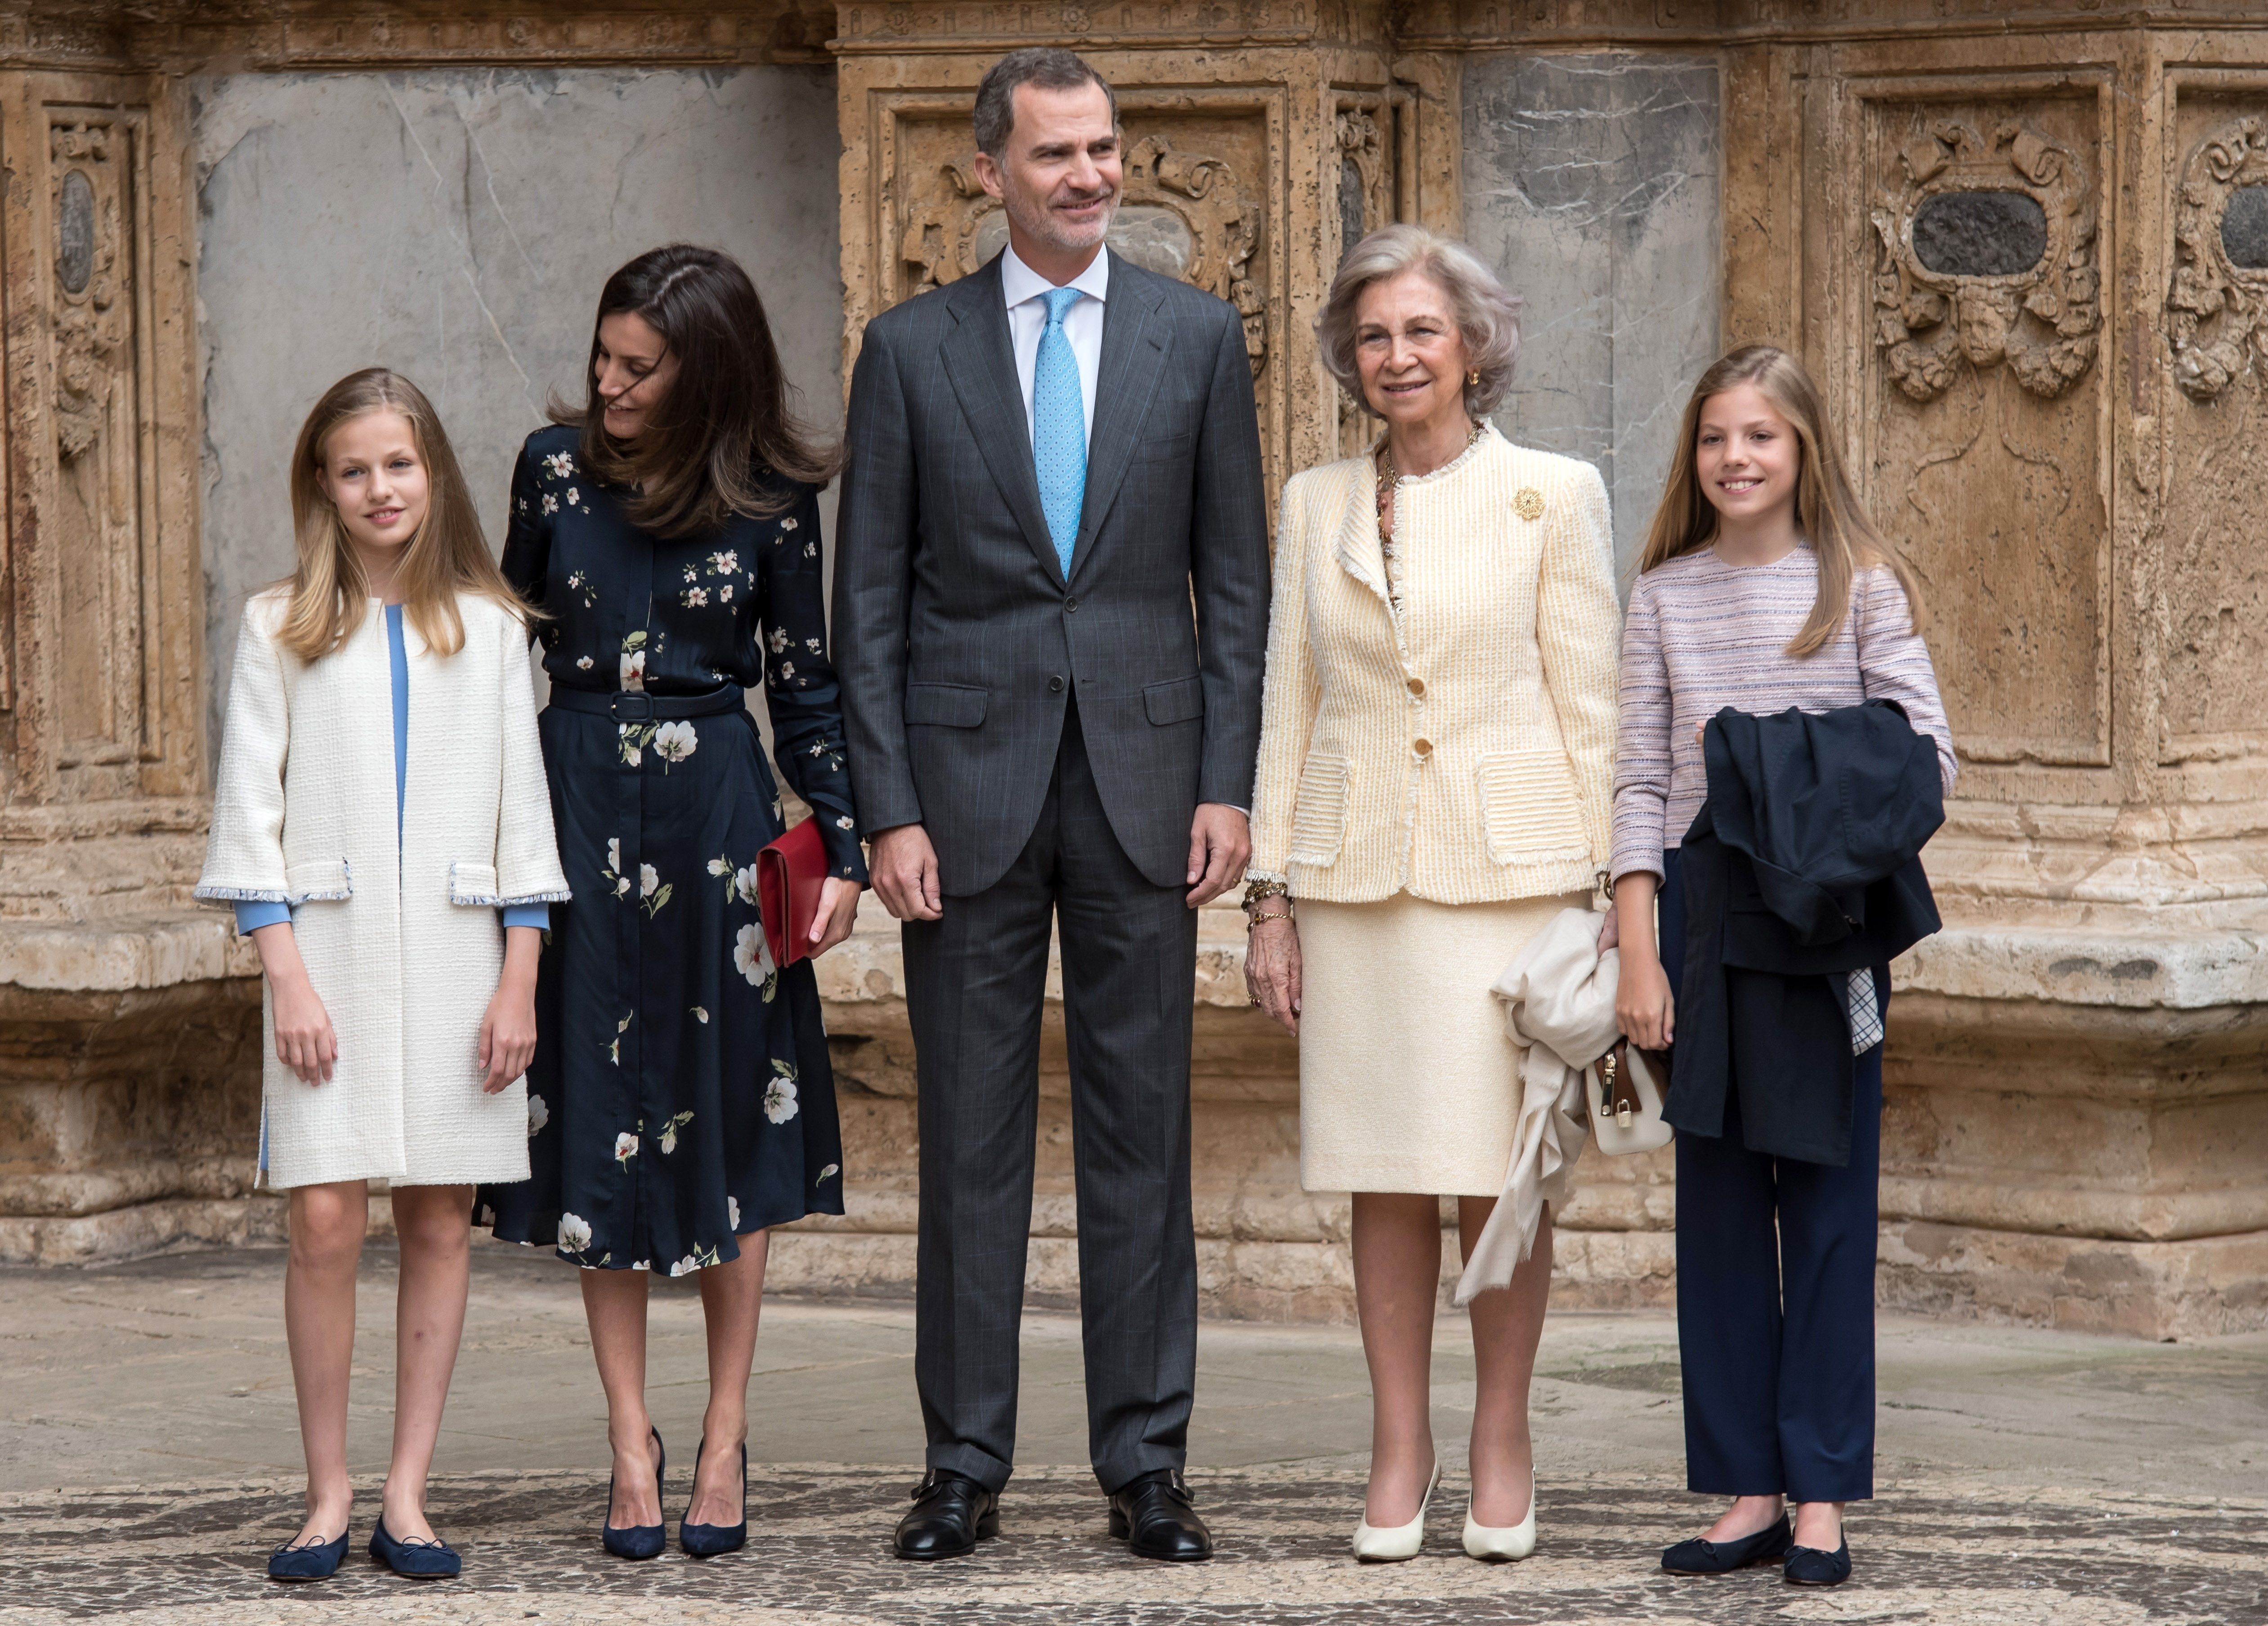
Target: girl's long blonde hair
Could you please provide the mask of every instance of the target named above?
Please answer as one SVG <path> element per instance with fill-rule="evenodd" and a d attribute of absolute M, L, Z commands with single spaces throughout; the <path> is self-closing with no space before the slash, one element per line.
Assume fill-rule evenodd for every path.
<path fill-rule="evenodd" d="M 1786 651 L 1797 658 L 1815 653 L 1833 637 L 1847 614 L 1855 576 L 1860 569 L 1888 568 L 1904 588 L 1917 632 L 1922 617 L 1919 582 L 1867 516 L 1845 471 L 1822 394 L 1799 360 L 1778 347 L 1753 343 L 1735 349 L 1710 366 L 1697 380 L 1683 412 L 1671 468 L 1638 564 L 1641 574 L 1714 542 L 1719 518 L 1702 489 L 1697 468 L 1697 442 L 1700 416 L 1707 399 L 1742 385 L 1754 385 L 1795 430 L 1801 453 L 1796 487 L 1796 526 L 1817 556 L 1817 590 L 1812 611 Z"/>
<path fill-rule="evenodd" d="M 530 612 L 503 577 L 489 550 L 473 499 L 443 427 L 429 399 L 412 381 L 388 369 L 375 366 L 350 374 L 328 388 L 305 421 L 293 453 L 290 482 L 298 560 L 277 642 L 302 661 L 313 661 L 332 651 L 358 628 L 366 608 L 369 585 L 358 555 L 323 483 L 327 442 L 341 424 L 371 412 L 393 411 L 407 420 L 430 482 L 427 515 L 409 542 L 397 578 L 407 620 L 434 654 L 451 657 L 463 646 L 463 624 L 455 601 L 460 593 L 475 593 L 502 604 L 526 620 Z"/>

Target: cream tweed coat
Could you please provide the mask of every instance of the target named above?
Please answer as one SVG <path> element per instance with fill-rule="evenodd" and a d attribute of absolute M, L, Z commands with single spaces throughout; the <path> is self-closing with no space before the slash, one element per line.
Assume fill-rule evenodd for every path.
<path fill-rule="evenodd" d="M 490 1096 L 481 1091 L 477 1034 L 504 963 L 499 906 L 567 900 L 536 727 L 525 630 L 503 606 L 471 594 L 458 600 L 467 637 L 457 655 L 439 658 L 405 625 L 409 682 L 404 828 L 397 835 L 391 679 L 386 620 L 376 600 L 341 648 L 311 664 L 284 652 L 275 641 L 286 595 L 272 589 L 247 603 L 239 639 L 206 863 L 195 895 L 214 901 L 264 901 L 291 903 L 297 945 L 336 1032 L 340 1054 L 331 1081 L 305 1085 L 274 1054 L 272 993 L 265 1001 L 264 1129 L 269 1183 L 279 1188 L 382 1176 L 401 1185 L 512 1181 L 528 1176 L 525 1082 Z"/>
<path fill-rule="evenodd" d="M 1512 445 L 1489 426 L 1467 452 L 1433 474 L 1400 482 L 1395 513 L 1404 612 L 1391 614 L 1375 515 L 1376 470 L 1367 456 L 1304 470 L 1286 485 L 1281 509 L 1249 873 L 1285 881 L 1293 897 L 1357 904 L 1407 894 L 1442 904 L 1491 902 L 1575 893 L 1593 887 L 1609 857 L 1620 620 L 1606 496 L 1598 471 L 1577 460 Z"/>

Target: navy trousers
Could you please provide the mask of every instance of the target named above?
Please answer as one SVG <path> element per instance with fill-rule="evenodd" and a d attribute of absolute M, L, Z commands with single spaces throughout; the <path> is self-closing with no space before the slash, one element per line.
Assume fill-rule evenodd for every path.
<path fill-rule="evenodd" d="M 1677 1305 L 1690 1491 L 1728 1496 L 1782 1494 L 1795 1501 L 1852 1501 L 1872 1497 L 1874 1423 L 1874 1303 L 1882 1048 L 1879 1044 L 1856 1059 L 1851 1159 L 1842 1168 L 1752 1153 L 1742 1142 L 1737 1088 L 1729 1092 L 1721 1137 L 1679 1134 L 1675 1144 Z M 1681 984 L 1686 922 L 1678 853 L 1668 852 L 1659 910 L 1661 958 L 1673 990 Z M 1877 990 L 1887 997 L 1887 978 L 1877 971 Z"/>

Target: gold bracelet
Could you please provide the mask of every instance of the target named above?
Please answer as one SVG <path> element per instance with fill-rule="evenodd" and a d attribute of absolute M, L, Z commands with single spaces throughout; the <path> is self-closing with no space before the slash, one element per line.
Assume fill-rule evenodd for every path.
<path fill-rule="evenodd" d="M 1294 919 L 1293 915 L 1288 913 L 1263 913 L 1254 915 L 1248 915 L 1248 929 L 1264 922 L 1280 920 L 1289 922 Z"/>

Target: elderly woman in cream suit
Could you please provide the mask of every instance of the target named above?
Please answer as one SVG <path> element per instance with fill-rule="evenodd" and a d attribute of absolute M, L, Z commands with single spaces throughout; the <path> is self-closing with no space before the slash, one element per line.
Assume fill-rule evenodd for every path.
<path fill-rule="evenodd" d="M 1357 1305 L 1373 1387 L 1373 1454 L 1357 1554 L 1372 1561 L 1415 1556 L 1440 1468 L 1429 1420 L 1428 1367 L 1440 1262 L 1440 1196 L 1454 1196 L 1468 1254 L 1504 1187 L 1520 1100 L 1516 1051 L 1489 988 L 1529 938 L 1565 908 L 1587 904 L 1609 854 L 1619 621 L 1604 484 L 1590 465 L 1509 444 L 1485 419 L 1507 388 L 1518 346 L 1518 304 L 1469 249 L 1404 224 L 1365 238 L 1340 268 L 1316 331 L 1333 376 L 1388 426 L 1372 453 L 1300 473 L 1283 492 L 1248 897 L 1251 996 L 1300 1039 L 1302 1185 L 1352 1191 Z M 1526 1399 L 1548 1295 L 1552 1237 L 1548 1211 L 1511 1285 L 1471 1303 L 1477 1373 L 1464 1546 L 1476 1558 L 1519 1558 L 1534 1549 L 1533 1468 Z"/>

